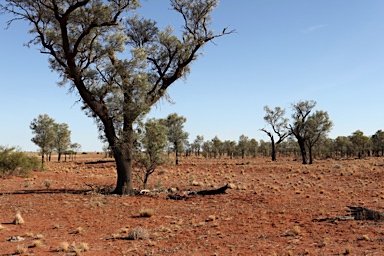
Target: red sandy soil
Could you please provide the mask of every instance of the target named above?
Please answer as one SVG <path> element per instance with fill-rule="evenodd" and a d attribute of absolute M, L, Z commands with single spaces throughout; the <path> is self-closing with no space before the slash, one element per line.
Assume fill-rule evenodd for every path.
<path fill-rule="evenodd" d="M 179 191 L 213 189 L 231 183 L 237 187 L 227 190 L 227 194 L 208 196 L 196 196 L 183 200 L 166 200 L 167 193 L 131 197 L 90 193 L 90 184 L 95 188 L 114 184 L 116 177 L 114 163 L 94 164 L 85 164 L 86 161 L 98 161 L 103 156 L 88 154 L 74 161 L 48 163 L 46 171 L 34 172 L 27 178 L 13 177 L 0 180 L 0 255 L 13 255 L 19 252 L 24 255 L 310 255 L 384 255 L 384 222 L 354 220 L 316 222 L 312 220 L 347 215 L 346 206 L 363 206 L 370 209 L 383 212 L 384 189 L 382 180 L 384 169 L 384 158 L 348 160 L 318 160 L 312 165 L 304 165 L 291 159 L 278 159 L 277 163 L 265 158 L 249 159 L 224 159 L 210 160 L 193 158 L 181 160 L 181 164 L 164 166 L 150 177 L 149 188 L 165 189 L 178 186 Z M 141 227 L 147 231 L 149 238 L 128 240 L 128 233 L 134 227 Z M 18 226 L 12 223 L 18 211 L 26 222 Z M 140 217 L 140 211 L 147 209 L 154 211 L 151 217 Z M 19 235 L 25 240 L 12 242 L 7 240 Z M 68 243 L 68 248 L 62 248 L 64 243 Z"/>

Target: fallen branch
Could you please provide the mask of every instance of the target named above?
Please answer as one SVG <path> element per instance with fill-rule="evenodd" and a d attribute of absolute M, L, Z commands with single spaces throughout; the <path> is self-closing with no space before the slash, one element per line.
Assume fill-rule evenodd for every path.
<path fill-rule="evenodd" d="M 209 190 L 193 191 L 189 191 L 186 195 L 172 194 L 168 194 L 166 198 L 168 199 L 175 200 L 181 200 L 186 199 L 192 196 L 200 195 L 202 196 L 211 195 L 226 194 L 226 189 L 231 188 L 228 183 L 227 185 L 224 186 L 217 189 Z"/>
<path fill-rule="evenodd" d="M 337 221 L 350 220 L 367 220 L 380 221 L 384 221 L 384 214 L 381 213 L 364 207 L 348 206 L 347 212 L 351 213 L 346 215 L 340 216 L 317 219 L 315 219 L 311 220 L 314 222 L 321 222 L 328 221 L 333 222 Z"/>
<path fill-rule="evenodd" d="M 189 192 L 193 195 L 200 195 L 204 196 L 207 195 L 211 195 L 226 194 L 226 190 L 231 187 L 227 184 L 226 185 L 217 189 L 209 190 L 203 190 L 195 192 Z"/>

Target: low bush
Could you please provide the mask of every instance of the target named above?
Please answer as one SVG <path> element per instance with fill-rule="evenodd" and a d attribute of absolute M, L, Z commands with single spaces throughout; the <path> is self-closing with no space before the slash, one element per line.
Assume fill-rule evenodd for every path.
<path fill-rule="evenodd" d="M 27 176 L 33 170 L 39 170 L 41 166 L 40 162 L 37 156 L 30 156 L 27 154 L 14 147 L 10 148 L 2 146 L 0 146 L 0 175 L 4 178 L 9 176 L 13 176 L 18 175 Z"/>

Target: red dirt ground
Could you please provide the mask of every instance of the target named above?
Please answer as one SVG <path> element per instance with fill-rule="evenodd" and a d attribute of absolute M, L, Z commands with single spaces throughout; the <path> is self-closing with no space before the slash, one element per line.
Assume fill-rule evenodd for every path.
<path fill-rule="evenodd" d="M 304 165 L 291 159 L 280 160 L 273 162 L 265 158 L 228 160 L 182 159 L 180 165 L 163 166 L 150 177 L 149 188 L 162 188 L 177 187 L 181 190 L 197 190 L 218 188 L 228 183 L 235 184 L 235 188 L 227 190 L 227 195 L 198 196 L 178 201 L 166 199 L 166 193 L 133 197 L 87 193 L 91 188 L 85 184 L 101 187 L 114 184 L 116 175 L 113 163 L 97 164 L 85 164 L 85 161 L 102 159 L 102 155 L 87 155 L 74 161 L 49 163 L 46 171 L 32 173 L 29 178 L 15 177 L 0 180 L 0 255 L 22 254 L 27 255 L 348 255 L 384 255 L 384 231 L 382 222 L 349 220 L 332 222 L 312 222 L 313 219 L 346 215 L 346 205 L 363 206 L 383 213 L 384 188 L 382 180 L 384 169 L 384 158 L 353 160 L 318 160 L 312 165 Z M 128 233 L 134 227 L 141 227 L 148 231 L 148 239 L 128 240 Z M 20 226 L 12 223 L 18 211 L 26 222 Z M 153 209 L 153 216 L 146 218 L 140 216 L 140 210 Z M 12 242 L 7 240 L 19 235 L 25 240 Z"/>

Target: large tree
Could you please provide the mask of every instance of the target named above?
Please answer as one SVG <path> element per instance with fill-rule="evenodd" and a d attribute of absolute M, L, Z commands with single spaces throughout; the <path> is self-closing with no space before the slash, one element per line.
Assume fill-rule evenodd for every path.
<path fill-rule="evenodd" d="M 292 115 L 293 123 L 289 125 L 290 133 L 296 138 L 299 145 L 302 158 L 302 164 L 308 164 L 307 160 L 306 141 L 308 138 L 308 132 L 309 132 L 307 119 L 310 114 L 312 110 L 316 105 L 316 101 L 310 100 L 312 101 L 300 101 L 292 105 L 293 113 Z"/>
<path fill-rule="evenodd" d="M 285 109 L 281 109 L 280 107 L 275 107 L 275 110 L 271 109 L 267 106 L 265 106 L 264 109 L 266 111 L 266 115 L 264 116 L 264 120 L 265 120 L 267 124 L 271 126 L 273 132 L 270 131 L 264 128 L 260 130 L 264 132 L 270 137 L 271 141 L 271 155 L 272 161 L 276 161 L 276 147 L 286 138 L 290 135 L 288 128 L 288 119 L 284 117 L 285 113 Z M 275 142 L 274 134 L 278 135 L 278 140 L 276 141 Z"/>
<path fill-rule="evenodd" d="M 68 84 L 71 91 L 77 91 L 83 101 L 83 109 L 92 117 L 96 119 L 100 131 L 106 139 L 113 152 L 117 168 L 117 181 L 114 193 L 123 194 L 133 194 L 132 181 L 132 160 L 134 133 L 133 125 L 136 119 L 149 111 L 151 106 L 165 96 L 170 85 L 180 78 L 188 74 L 190 65 L 197 57 L 203 46 L 214 39 L 233 32 L 226 29 L 216 34 L 210 29 L 211 13 L 218 4 L 218 0 L 170 0 L 171 9 L 180 14 L 183 21 L 183 27 L 179 37 L 175 36 L 171 27 L 160 30 L 154 21 L 133 15 L 133 11 L 140 6 L 139 0 L 29 0 L 5 0 L 5 4 L 0 4 L 1 11 L 13 14 L 15 18 L 9 22 L 21 19 L 27 21 L 32 27 L 30 31 L 34 38 L 28 43 L 41 45 L 41 52 L 48 55 L 51 69 L 58 72 L 63 79 L 61 85 Z"/>

